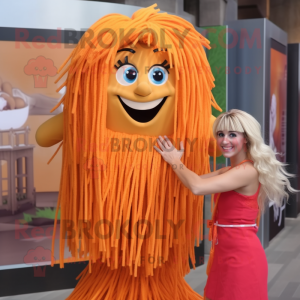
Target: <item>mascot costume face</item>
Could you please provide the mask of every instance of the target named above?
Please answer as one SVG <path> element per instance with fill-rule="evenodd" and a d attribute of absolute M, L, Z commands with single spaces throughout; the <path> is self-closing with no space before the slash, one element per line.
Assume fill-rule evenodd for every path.
<path fill-rule="evenodd" d="M 67 80 L 60 88 L 66 85 L 67 91 L 62 101 L 64 105 L 63 113 L 54 117 L 41 125 L 36 134 L 37 142 L 42 146 L 50 146 L 61 141 L 63 160 L 58 206 L 61 211 L 60 242 L 60 267 L 64 266 L 64 249 L 66 243 L 75 261 L 88 260 L 89 264 L 80 275 L 80 280 L 68 299 L 171 299 L 203 299 L 188 286 L 183 277 L 190 271 L 189 256 L 195 265 L 194 249 L 195 239 L 203 239 L 203 196 L 195 196 L 181 184 L 172 169 L 153 148 L 159 135 L 167 135 L 177 147 L 178 140 L 183 140 L 185 145 L 184 163 L 200 175 L 209 172 L 209 154 L 218 155 L 212 141 L 212 126 L 211 105 L 220 110 L 211 93 L 214 80 L 203 47 L 209 48 L 209 42 L 195 30 L 190 23 L 176 16 L 160 13 L 153 6 L 136 11 L 131 18 L 116 14 L 107 15 L 96 22 L 82 37 L 79 43 L 59 70 L 60 75 L 57 81 L 67 72 Z"/>

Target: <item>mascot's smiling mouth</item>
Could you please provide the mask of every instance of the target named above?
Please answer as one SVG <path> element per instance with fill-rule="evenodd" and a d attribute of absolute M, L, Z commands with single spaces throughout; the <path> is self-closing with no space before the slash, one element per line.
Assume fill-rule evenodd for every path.
<path fill-rule="evenodd" d="M 145 123 L 150 121 L 154 118 L 161 108 L 165 102 L 167 98 L 167 96 L 153 101 L 145 102 L 137 102 L 129 100 L 118 95 L 119 100 L 121 103 L 126 112 L 128 113 L 130 117 L 136 121 L 141 123 Z"/>

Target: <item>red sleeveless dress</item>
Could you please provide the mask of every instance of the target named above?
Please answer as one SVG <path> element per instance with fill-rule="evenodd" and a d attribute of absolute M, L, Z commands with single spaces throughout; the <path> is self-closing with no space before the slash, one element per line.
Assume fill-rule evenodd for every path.
<path fill-rule="evenodd" d="M 268 265 L 265 253 L 260 241 L 256 234 L 258 230 L 257 226 L 253 227 L 221 227 L 217 226 L 217 240 L 215 244 L 215 249 L 214 258 L 205 288 L 205 296 L 212 300 L 268 300 Z M 243 195 L 234 191 L 230 191 L 221 193 L 218 202 L 215 220 L 220 224 L 224 225 L 245 224 L 254 224 L 259 211 L 257 201 L 260 185 L 255 195 L 249 196 Z"/>

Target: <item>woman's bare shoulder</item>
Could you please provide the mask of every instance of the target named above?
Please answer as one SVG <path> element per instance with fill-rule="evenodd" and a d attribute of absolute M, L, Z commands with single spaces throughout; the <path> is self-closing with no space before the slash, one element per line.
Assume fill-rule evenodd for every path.
<path fill-rule="evenodd" d="M 258 177 L 259 179 L 259 174 L 257 170 L 253 165 L 252 163 L 248 162 L 241 164 L 239 170 L 238 170 L 240 178 L 242 178 L 246 179 L 247 184 L 246 184 L 235 190 L 237 192 L 244 195 L 254 195 L 256 192 L 258 188 L 259 182 Z"/>
<path fill-rule="evenodd" d="M 226 166 L 228 167 L 225 167 L 221 169 L 220 170 L 219 175 L 220 175 L 226 172 L 230 169 L 230 166 Z"/>
<path fill-rule="evenodd" d="M 241 164 L 232 168 L 234 170 L 238 171 L 238 173 L 239 175 L 244 177 L 245 176 L 250 179 L 258 179 L 258 176 L 259 174 L 257 170 L 251 162 L 245 162 Z"/>

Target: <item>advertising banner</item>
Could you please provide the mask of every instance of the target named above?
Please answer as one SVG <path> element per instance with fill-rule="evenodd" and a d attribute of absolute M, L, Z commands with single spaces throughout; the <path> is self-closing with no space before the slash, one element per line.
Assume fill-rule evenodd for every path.
<path fill-rule="evenodd" d="M 53 229 L 53 222 L 58 195 L 61 167 L 61 155 L 57 155 L 50 164 L 46 164 L 57 149 L 57 145 L 45 149 L 36 144 L 35 134 L 39 126 L 54 115 L 62 112 L 63 104 L 50 114 L 50 110 L 58 103 L 65 93 L 63 89 L 56 91 L 66 78 L 65 74 L 57 84 L 54 83 L 58 69 L 71 52 L 75 44 L 63 43 L 62 30 L 48 30 L 2 28 L 1 32 L 3 38 L 0 42 L 1 51 L 0 64 L 1 91 L 0 96 L 0 158 L 1 162 L 0 177 L 0 239 L 6 242 L 0 244 L 0 266 L 19 264 L 32 265 L 36 264 L 35 257 L 44 263 L 49 263 Z"/>
<path fill-rule="evenodd" d="M 269 144 L 276 154 L 277 159 L 282 162 L 286 162 L 286 126 L 287 104 L 287 62 L 286 47 L 271 38 L 270 61 L 270 103 Z M 269 205 L 270 209 L 270 230 L 269 241 L 284 227 L 285 215 L 285 199 L 282 207 L 277 207 L 271 199 Z"/>
<path fill-rule="evenodd" d="M 287 51 L 288 59 L 287 99 L 287 154 L 286 159 L 288 164 L 287 169 L 289 172 L 296 175 L 296 177 L 290 179 L 291 186 L 299 191 L 300 183 L 300 168 L 299 164 L 300 160 L 300 121 L 299 117 L 300 113 L 299 109 L 300 95 L 299 93 L 300 89 L 299 73 L 300 75 L 300 62 L 299 58 L 300 50 L 300 44 L 288 44 Z M 300 202 L 299 193 L 291 194 L 289 196 L 288 202 L 286 208 L 286 217 L 291 218 L 296 218 L 300 212 Z"/>
<path fill-rule="evenodd" d="M 227 58 L 227 51 L 228 47 L 227 42 L 227 37 L 228 31 L 227 26 L 212 26 L 208 27 L 203 27 L 199 30 L 201 34 L 205 36 L 210 42 L 211 49 L 209 50 L 205 49 L 212 73 L 215 79 L 215 86 L 212 90 L 212 92 L 216 101 L 222 110 L 222 112 L 217 111 L 216 109 L 212 107 L 212 114 L 215 118 L 227 110 L 227 77 L 228 73 Z M 222 168 L 226 166 L 226 159 L 222 155 L 216 158 L 216 169 Z M 213 171 L 213 158 L 210 159 L 211 170 Z"/>

